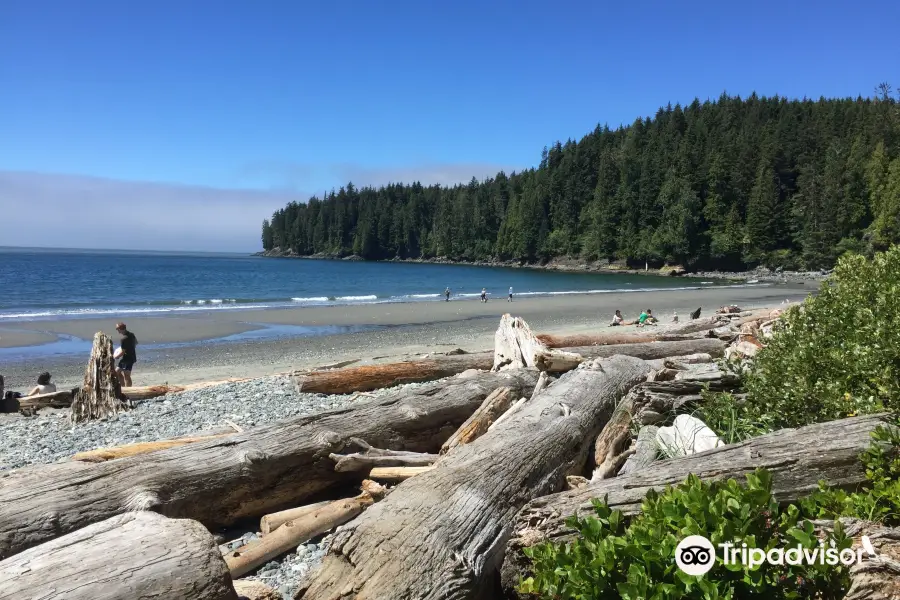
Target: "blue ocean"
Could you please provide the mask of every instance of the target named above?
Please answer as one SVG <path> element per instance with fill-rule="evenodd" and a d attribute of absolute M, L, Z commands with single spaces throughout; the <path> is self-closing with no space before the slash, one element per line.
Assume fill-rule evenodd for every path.
<path fill-rule="evenodd" d="M 505 298 L 510 286 L 518 297 L 567 294 L 693 288 L 721 284 L 693 279 L 635 275 L 585 274 L 539 270 L 451 265 L 263 258 L 239 254 L 217 254 L 0 248 L 0 323 L 37 320 L 120 315 L 156 315 L 200 311 L 374 303 L 442 301 L 444 289 L 450 287 L 454 301 L 476 298 L 484 287 L 492 298 Z"/>

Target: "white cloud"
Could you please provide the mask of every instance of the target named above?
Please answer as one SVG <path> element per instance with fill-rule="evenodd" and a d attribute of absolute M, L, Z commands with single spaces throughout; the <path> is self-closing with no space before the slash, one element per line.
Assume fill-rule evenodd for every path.
<path fill-rule="evenodd" d="M 260 236 L 262 220 L 292 200 L 305 201 L 309 195 L 249 190 L 233 190 L 154 183 L 119 181 L 86 176 L 0 171 L 0 220 L 3 224 L 0 245 L 111 249 L 255 252 L 261 248 Z"/>

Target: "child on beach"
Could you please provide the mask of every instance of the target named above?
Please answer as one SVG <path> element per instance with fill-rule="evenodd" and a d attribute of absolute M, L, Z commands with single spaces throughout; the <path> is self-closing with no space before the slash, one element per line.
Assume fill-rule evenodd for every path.
<path fill-rule="evenodd" d="M 646 311 L 642 312 L 638 320 L 637 326 L 642 327 L 646 325 L 653 325 L 658 321 L 653 317 L 651 309 L 646 309 Z"/>
<path fill-rule="evenodd" d="M 510 287 L 508 293 L 508 302 L 512 302 L 513 296 L 513 287 Z"/>
<path fill-rule="evenodd" d="M 483 288 L 481 292 L 481 301 L 485 303 L 487 302 L 487 297 L 486 288 Z"/>
<path fill-rule="evenodd" d="M 450 287 L 447 287 L 444 292 L 445 297 L 447 302 L 449 302 L 449 300 L 451 292 L 449 288 Z"/>

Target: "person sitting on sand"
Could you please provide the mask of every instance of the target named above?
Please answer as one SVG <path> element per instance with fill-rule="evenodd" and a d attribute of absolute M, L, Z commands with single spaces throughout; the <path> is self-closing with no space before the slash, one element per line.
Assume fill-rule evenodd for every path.
<path fill-rule="evenodd" d="M 615 326 L 619 326 L 623 325 L 624 321 L 620 310 L 616 309 L 612 322 L 609 325 L 610 327 Z"/>
<path fill-rule="evenodd" d="M 128 331 L 125 324 L 120 322 L 116 326 L 116 330 L 121 337 L 120 342 L 121 356 L 116 370 L 122 387 L 131 387 L 132 383 L 131 374 L 133 366 L 136 362 L 136 349 L 137 341 L 135 336 L 132 332 Z"/>
<path fill-rule="evenodd" d="M 31 396 L 53 393 L 57 391 L 55 384 L 51 383 L 51 374 L 48 372 L 43 372 L 38 376 L 37 385 L 26 395 Z"/>
<path fill-rule="evenodd" d="M 653 325 L 658 321 L 653 317 L 651 309 L 646 309 L 646 311 L 642 312 L 638 320 L 637 326 L 642 327 L 646 325 Z"/>
<path fill-rule="evenodd" d="M 485 288 L 483 288 L 481 292 L 481 301 L 485 303 L 487 302 L 487 293 Z"/>

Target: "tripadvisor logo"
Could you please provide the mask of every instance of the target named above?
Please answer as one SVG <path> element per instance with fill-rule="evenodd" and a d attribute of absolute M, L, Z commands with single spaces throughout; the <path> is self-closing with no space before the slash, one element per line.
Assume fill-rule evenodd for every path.
<path fill-rule="evenodd" d="M 767 551 L 760 548 L 751 548 L 745 544 L 719 543 L 723 565 L 740 564 L 753 569 L 765 563 L 776 565 L 785 565 L 816 564 L 834 566 L 840 564 L 848 566 L 862 562 L 864 554 L 875 558 L 876 552 L 867 535 L 862 537 L 862 548 L 855 550 L 848 548 L 840 550 L 821 541 L 818 546 L 813 548 L 805 548 L 800 545 L 789 548 L 773 548 Z M 706 537 L 696 535 L 685 537 L 676 547 L 675 560 L 678 567 L 687 574 L 697 576 L 707 573 L 715 565 L 716 549 Z"/>

